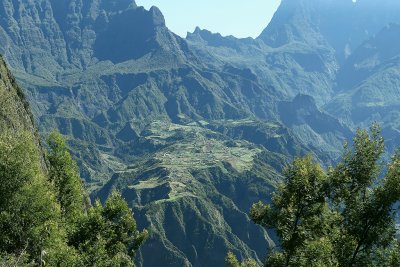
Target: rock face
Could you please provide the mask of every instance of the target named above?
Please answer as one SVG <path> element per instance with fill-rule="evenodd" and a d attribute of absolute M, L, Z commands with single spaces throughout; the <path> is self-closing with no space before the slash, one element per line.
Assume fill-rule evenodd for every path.
<path fill-rule="evenodd" d="M 29 104 L 23 92 L 16 82 L 16 80 L 9 70 L 7 65 L 2 57 L 0 55 L 0 134 L 10 134 L 13 136 L 17 134 L 21 134 L 23 132 L 33 136 L 32 140 L 37 147 L 40 154 L 41 166 L 44 171 L 48 169 L 45 161 L 40 139 Z"/>
<path fill-rule="evenodd" d="M 18 86 L 15 79 L 12 75 L 8 69 L 6 64 L 1 56 L 0 59 L 0 120 L 0 132 L 9 131 L 15 132 L 22 131 L 28 131 L 34 133 L 36 132 L 34 125 L 33 118 L 27 101 L 22 90 Z"/>
<path fill-rule="evenodd" d="M 68 69 L 85 68 L 99 60 L 110 60 L 117 63 L 130 59 L 136 59 L 152 51 L 159 51 L 162 46 L 167 46 L 171 43 L 178 46 L 182 44 L 166 29 L 163 14 L 155 7 L 148 11 L 137 7 L 134 1 L 110 1 L 92 0 L 88 1 L 70 0 L 55 1 L 43 0 L 31 0 L 16 3 L 10 0 L 5 0 L 0 5 L 0 35 L 1 53 L 5 55 L 11 65 L 32 74 L 51 79 L 58 78 L 54 75 Z"/>
<path fill-rule="evenodd" d="M 70 147 L 81 168 L 81 172 L 93 197 L 106 198 L 112 188 L 120 190 L 133 208 L 140 226 L 150 229 L 151 237 L 138 255 L 139 266 L 223 266 L 226 252 L 232 250 L 244 258 L 253 257 L 261 261 L 274 241 L 266 231 L 251 223 L 247 215 L 250 205 L 259 200 L 268 200 L 279 179 L 283 166 L 295 156 L 311 153 L 324 164 L 328 165 L 338 157 L 343 140 L 350 138 L 352 128 L 369 122 L 378 116 L 383 119 L 384 133 L 391 138 L 392 148 L 400 138 L 400 128 L 396 118 L 398 67 L 398 25 L 386 26 L 388 22 L 398 23 L 399 4 L 393 1 L 359 0 L 355 3 L 350 0 L 284 0 L 270 24 L 258 39 L 227 37 L 198 29 L 184 40 L 167 29 L 162 12 L 154 7 L 149 10 L 139 7 L 131 0 L 5 0 L 0 2 L 0 50 L 24 89 L 42 134 L 56 128 L 68 137 Z M 17 113 L 17 108 L 0 120 L 11 127 L 18 122 L 27 127 L 33 123 L 28 113 Z M 5 90 L 4 95 L 12 95 L 11 99 L 18 99 L 22 94 L 15 90 Z M 14 82 L 8 72 L 4 70 L 5 89 Z M 24 101 L 11 104 L 26 111 Z"/>
<path fill-rule="evenodd" d="M 391 147 L 396 147 L 398 138 L 399 121 L 400 79 L 399 75 L 400 71 L 400 51 L 398 45 L 400 41 L 400 24 L 390 24 L 383 28 L 377 35 L 363 43 L 351 56 L 338 74 L 338 78 L 337 87 L 338 95 L 327 104 L 326 108 L 329 112 L 345 121 L 358 125 L 364 126 L 378 120 L 385 127 L 384 132 L 387 133 L 386 139 Z"/>

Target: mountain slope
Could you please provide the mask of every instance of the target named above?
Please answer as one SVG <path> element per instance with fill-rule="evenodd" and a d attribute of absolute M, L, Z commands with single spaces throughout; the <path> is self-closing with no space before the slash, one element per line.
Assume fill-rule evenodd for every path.
<path fill-rule="evenodd" d="M 10 72 L 7 67 L 2 57 L 0 57 L 0 101 L 1 105 L 0 128 L 2 132 L 10 130 L 13 132 L 25 131 L 29 131 L 35 133 L 36 131 L 34 126 L 33 117 L 30 111 L 28 103 L 22 91 L 16 83 L 15 79 Z"/>
<path fill-rule="evenodd" d="M 332 84 L 337 67 L 333 50 L 325 47 L 316 48 L 304 43 L 291 43 L 281 47 L 273 48 L 269 47 L 262 39 L 238 39 L 234 37 L 223 37 L 217 34 L 213 34 L 205 30 L 196 29 L 194 33 L 188 34 L 187 39 L 190 47 L 201 60 L 206 64 L 222 70 L 231 67 L 249 72 L 256 77 L 262 86 L 267 89 L 270 95 L 278 94 L 278 100 L 290 100 L 299 93 L 313 95 L 319 104 L 324 103 L 329 99 L 332 92 Z"/>
<path fill-rule="evenodd" d="M 25 266 L 37 264 L 38 254 L 45 249 L 47 253 L 46 260 L 50 265 L 58 265 L 73 258 L 75 253 L 67 244 L 64 223 L 61 218 L 60 206 L 55 197 L 54 187 L 48 179 L 48 166 L 45 161 L 39 138 L 28 103 L 2 58 L 0 58 L 0 100 L 1 104 L 0 113 L 0 193 L 2 197 L 0 203 L 0 233 L 1 237 L 0 244 L 0 262 L 4 265 L 18 265 Z"/>
<path fill-rule="evenodd" d="M 334 98 L 326 105 L 325 109 L 342 120 L 354 125 L 365 126 L 375 121 L 380 122 L 384 129 L 383 133 L 388 142 L 389 146 L 393 149 L 398 145 L 399 135 L 399 117 L 398 110 L 400 98 L 399 90 L 400 86 L 399 74 L 400 72 L 400 53 L 399 46 L 400 26 L 397 24 L 391 24 L 386 27 L 378 34 L 361 45 L 351 56 L 338 74 L 338 80 L 337 85 L 338 95 Z"/>
<path fill-rule="evenodd" d="M 185 126 L 162 122 L 154 122 L 146 131 L 146 135 L 141 142 L 151 143 L 154 148 L 153 152 L 147 154 L 138 162 L 115 174 L 111 180 L 97 195 L 103 197 L 107 196 L 112 187 L 122 191 L 124 197 L 138 209 L 136 213 L 140 223 L 147 226 L 152 237 L 142 251 L 142 259 L 145 266 L 155 266 L 161 262 L 168 266 L 223 266 L 225 258 L 219 256 L 227 253 L 227 249 L 243 253 L 243 257 L 252 257 L 259 258 L 273 242 L 263 230 L 251 224 L 246 212 L 254 201 L 270 194 L 280 176 L 267 162 L 275 162 L 279 165 L 288 160 L 277 154 L 243 141 L 229 139 L 224 136 L 198 126 Z M 155 256 L 154 251 L 159 252 Z"/>

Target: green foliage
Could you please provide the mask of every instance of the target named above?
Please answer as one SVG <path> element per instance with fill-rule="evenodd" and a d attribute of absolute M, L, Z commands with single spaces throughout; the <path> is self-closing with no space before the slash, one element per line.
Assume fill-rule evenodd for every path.
<path fill-rule="evenodd" d="M 82 218 L 74 235 L 71 242 L 78 249 L 82 255 L 83 264 L 86 266 L 134 266 L 133 261 L 136 252 L 140 245 L 144 242 L 148 235 L 147 231 L 139 232 L 131 210 L 123 199 L 120 194 L 114 191 L 111 194 L 103 207 L 99 201 L 96 202 L 94 207 L 90 208 L 87 216 Z"/>
<path fill-rule="evenodd" d="M 275 251 L 269 255 L 268 264 L 272 266 L 297 266 L 301 264 L 304 266 L 328 266 L 332 263 L 329 257 L 324 257 L 326 252 L 331 253 L 333 248 L 324 237 L 328 233 L 328 229 L 326 229 L 325 220 L 330 217 L 329 210 L 325 201 L 325 194 L 327 177 L 321 167 L 313 162 L 312 157 L 308 157 L 296 159 L 291 166 L 287 167 L 284 172 L 286 179 L 278 188 L 276 193 L 274 193 L 271 205 L 264 205 L 260 203 L 253 205 L 250 215 L 254 222 L 268 228 L 274 228 L 281 239 L 282 251 Z"/>
<path fill-rule="evenodd" d="M 10 255 L 23 255 L 31 260 L 37 260 L 43 251 L 47 252 L 46 260 L 54 266 L 63 262 L 74 262 L 74 251 L 69 249 L 66 244 L 65 233 L 61 227 L 61 223 L 60 208 L 56 201 L 51 186 L 41 168 L 41 162 L 38 150 L 31 134 L 26 132 L 19 134 L 12 134 L 6 132 L 0 136 L 0 167 L 1 165 L 0 184 L 6 185 L 0 189 L 6 198 L 1 198 L 0 213 L 0 252 Z"/>
<path fill-rule="evenodd" d="M 393 157 L 385 177 L 381 182 L 378 177 L 380 172 L 378 161 L 384 150 L 383 140 L 378 126 L 372 126 L 370 135 L 365 131 L 358 131 L 354 141 L 353 150 L 347 148 L 342 162 L 337 165 L 335 169 L 331 169 L 329 173 L 331 184 L 331 196 L 333 207 L 341 216 L 341 221 L 339 228 L 341 234 L 334 241 L 338 259 L 342 264 L 351 266 L 367 264 L 373 262 L 376 254 L 380 249 L 388 247 L 392 243 L 395 232 L 393 216 L 394 216 L 393 204 L 400 199 L 400 175 L 399 155 L 397 154 Z"/>
<path fill-rule="evenodd" d="M 68 227 L 72 227 L 77 223 L 89 204 L 87 203 L 81 179 L 79 175 L 79 171 L 76 163 L 72 158 L 66 146 L 63 138 L 60 133 L 53 131 L 49 136 L 47 141 L 49 146 L 47 158 L 50 164 L 49 169 L 49 173 L 50 181 L 54 184 L 57 194 L 57 199 L 60 204 L 63 217 L 66 221 Z"/>
<path fill-rule="evenodd" d="M 0 209 L 7 207 L 12 200 L 14 195 L 19 191 L 22 186 L 32 180 L 40 174 L 40 165 L 38 164 L 39 160 L 37 154 L 36 148 L 33 144 L 32 137 L 27 133 L 22 133 L 16 139 L 13 134 L 9 132 L 6 132 L 1 135 L 0 142 L 0 177 L 1 181 L 0 186 L 0 194 L 1 196 Z"/>
<path fill-rule="evenodd" d="M 134 266 L 133 262 L 135 254 L 135 252 L 144 241 L 147 235 L 146 231 L 140 233 L 137 229 L 133 214 L 128 205 L 118 193 L 113 192 L 107 200 L 104 207 L 100 202 L 96 202 L 95 206 L 90 209 L 85 201 L 86 199 L 76 163 L 72 158 L 67 148 L 63 137 L 58 132 L 52 132 L 48 138 L 49 151 L 47 157 L 50 163 L 49 172 L 50 179 L 54 185 L 57 193 L 57 199 L 60 204 L 62 213 L 68 233 L 69 239 L 69 244 L 76 248 L 79 254 L 80 265 L 89 266 Z"/>
<path fill-rule="evenodd" d="M 400 154 L 395 154 L 388 166 L 386 175 L 383 179 L 379 178 L 380 171 L 379 160 L 384 150 L 383 140 L 380 134 L 380 128 L 374 124 L 369 132 L 360 129 L 355 136 L 352 148 L 346 145 L 342 162 L 331 168 L 326 172 L 309 157 L 297 159 L 285 171 L 286 179 L 274 195 L 270 206 L 259 203 L 253 205 L 250 214 L 254 222 L 268 228 L 274 228 L 280 238 L 281 249 L 272 251 L 269 255 L 267 261 L 267 266 L 392 266 L 399 261 L 394 240 L 395 229 L 393 205 L 400 199 Z"/>
<path fill-rule="evenodd" d="M 22 251 L 19 255 L 7 254 L 0 255 L 0 266 L 5 267 L 12 267 L 16 266 L 21 267 L 32 267 L 36 266 L 34 264 L 29 258 L 25 251 Z"/>
<path fill-rule="evenodd" d="M 239 262 L 239 261 L 236 257 L 232 252 L 229 252 L 225 260 L 226 263 L 228 267 L 259 267 L 259 265 L 255 260 L 251 259 L 244 260 L 243 262 Z"/>
<path fill-rule="evenodd" d="M 98 202 L 86 215 L 85 196 L 76 165 L 67 150 L 60 134 L 52 133 L 49 138 L 49 178 L 44 171 L 39 151 L 33 137 L 30 133 L 12 134 L 6 131 L 0 138 L 0 188 L 2 196 L 0 204 L 0 263 L 4 266 L 37 266 L 41 257 L 45 266 L 133 266 L 133 259 L 136 251 L 143 242 L 147 235 L 147 231 L 137 232 L 136 223 L 127 204 L 118 193 L 112 193 L 104 207 Z"/>

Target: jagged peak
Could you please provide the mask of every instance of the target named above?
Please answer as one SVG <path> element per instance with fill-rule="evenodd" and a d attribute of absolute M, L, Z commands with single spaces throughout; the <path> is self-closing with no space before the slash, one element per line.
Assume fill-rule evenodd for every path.
<path fill-rule="evenodd" d="M 235 49 L 239 49 L 240 46 L 246 44 L 251 45 L 256 43 L 254 39 L 250 37 L 246 38 L 237 38 L 231 35 L 227 36 L 223 36 L 219 33 L 214 33 L 206 29 L 201 29 L 198 25 L 192 33 L 188 32 L 186 38 L 186 40 L 193 42 L 193 43 L 202 44 L 215 47 L 227 47 Z"/>
<path fill-rule="evenodd" d="M 165 26 L 165 20 L 164 16 L 158 7 L 154 6 L 152 6 L 149 11 L 151 13 L 153 20 L 153 24 L 156 26 Z"/>
<path fill-rule="evenodd" d="M 193 33 L 194 34 L 196 34 L 201 33 L 202 29 L 198 26 L 197 25 Z"/>
<path fill-rule="evenodd" d="M 102 0 L 101 4 L 101 8 L 105 9 L 107 11 L 111 12 L 115 12 L 122 11 L 128 9 L 137 8 L 137 4 L 136 4 L 135 0 Z"/>
<path fill-rule="evenodd" d="M 206 29 L 201 29 L 198 25 L 193 32 L 193 33 L 188 32 L 187 37 L 187 39 L 190 39 L 196 37 L 200 38 L 206 41 L 207 41 L 210 39 L 221 38 L 225 38 L 219 33 L 214 33 Z"/>

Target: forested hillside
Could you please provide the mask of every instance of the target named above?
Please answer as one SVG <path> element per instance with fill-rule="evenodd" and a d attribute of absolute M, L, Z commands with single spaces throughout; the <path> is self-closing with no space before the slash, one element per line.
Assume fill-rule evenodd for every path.
<path fill-rule="evenodd" d="M 126 203 L 116 191 L 111 193 L 104 206 L 99 201 L 92 207 L 79 175 L 77 165 L 70 155 L 60 134 L 53 132 L 47 140 L 48 150 L 41 146 L 29 106 L 21 90 L 8 70 L 4 61 L 0 58 L 0 90 L 2 106 L 0 113 L 0 196 L 0 265 L 6 266 L 134 266 L 135 253 L 147 236 L 147 231 L 139 232 L 131 210 Z"/>

